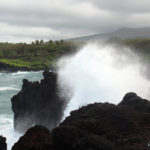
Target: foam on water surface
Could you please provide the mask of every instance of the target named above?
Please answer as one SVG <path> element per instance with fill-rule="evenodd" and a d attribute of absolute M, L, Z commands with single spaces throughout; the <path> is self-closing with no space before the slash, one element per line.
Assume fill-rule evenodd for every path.
<path fill-rule="evenodd" d="M 20 133 L 14 132 L 13 123 L 13 114 L 11 108 L 11 97 L 15 95 L 21 89 L 22 85 L 22 81 L 25 77 L 26 78 L 32 81 L 37 81 L 43 78 L 42 73 L 42 71 L 38 71 L 40 72 L 25 72 L 7 73 L 0 73 L 0 135 L 2 135 L 7 138 L 7 142 L 8 150 L 12 149 L 11 148 L 21 135 Z"/>

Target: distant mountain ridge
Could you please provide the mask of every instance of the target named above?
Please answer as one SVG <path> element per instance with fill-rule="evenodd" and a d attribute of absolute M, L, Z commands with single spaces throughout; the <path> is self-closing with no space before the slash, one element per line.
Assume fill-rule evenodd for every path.
<path fill-rule="evenodd" d="M 112 32 L 104 33 L 97 34 L 91 35 L 80 37 L 68 39 L 65 41 L 89 41 L 102 40 L 106 40 L 113 37 L 117 37 L 121 39 L 127 39 L 142 38 L 150 38 L 150 27 L 144 27 L 142 28 L 122 28 Z"/>

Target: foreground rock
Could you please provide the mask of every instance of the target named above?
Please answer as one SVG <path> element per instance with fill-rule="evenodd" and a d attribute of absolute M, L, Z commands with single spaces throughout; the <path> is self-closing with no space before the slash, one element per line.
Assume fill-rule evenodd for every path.
<path fill-rule="evenodd" d="M 33 150 L 50 150 L 51 148 L 51 144 L 52 138 L 50 133 L 48 129 L 44 127 L 40 126 L 36 126 L 31 128 L 25 133 L 25 135 L 19 139 L 18 143 L 15 144 L 12 148 L 12 150 L 30 150 L 28 149 Z"/>
<path fill-rule="evenodd" d="M 0 150 L 7 150 L 6 138 L 1 136 L 0 137 Z"/>
<path fill-rule="evenodd" d="M 128 93 L 123 99 L 119 105 L 115 105 L 107 103 L 100 103 L 90 104 L 72 112 L 70 116 L 65 119 L 58 127 L 52 130 L 52 133 L 49 133 L 49 136 L 52 136 L 52 138 L 46 138 L 49 144 L 49 148 L 45 149 L 44 145 L 46 146 L 48 144 L 43 144 L 41 147 L 41 150 L 50 150 L 50 149 L 55 150 L 148 150 L 148 142 L 150 142 L 150 102 L 139 97 L 134 93 Z M 23 138 L 25 138 L 28 132 L 36 136 L 28 136 L 32 142 L 36 139 L 33 137 L 42 136 L 33 131 L 29 130 L 18 142 L 12 150 L 20 150 L 24 148 L 24 145 L 27 141 Z M 26 150 L 31 150 L 31 148 L 26 147 Z M 30 141 L 28 144 L 30 145 Z M 35 150 L 39 150 L 38 148 Z"/>
<path fill-rule="evenodd" d="M 51 129 L 57 126 L 60 122 L 62 118 L 65 106 L 66 106 L 66 100 L 59 96 L 59 90 L 57 84 L 57 74 L 53 72 L 46 71 L 43 73 L 44 79 L 41 80 L 41 82 L 30 82 L 24 78 L 23 83 L 22 90 L 16 95 L 12 98 L 12 109 L 14 113 L 14 124 L 15 130 L 20 131 L 18 132 L 23 132 L 25 131 L 34 125 L 42 125 L 50 129 Z"/>

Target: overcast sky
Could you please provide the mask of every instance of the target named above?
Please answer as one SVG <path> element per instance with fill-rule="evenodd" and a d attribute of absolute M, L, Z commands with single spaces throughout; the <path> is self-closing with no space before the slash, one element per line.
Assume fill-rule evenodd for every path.
<path fill-rule="evenodd" d="M 112 31 L 124 27 L 145 27 L 150 26 L 150 0 L 0 0 L 0 41 L 19 42 L 28 42 L 33 41 L 37 39 L 50 40 L 50 39 L 55 40 L 63 39 L 96 33 L 100 33 Z"/>

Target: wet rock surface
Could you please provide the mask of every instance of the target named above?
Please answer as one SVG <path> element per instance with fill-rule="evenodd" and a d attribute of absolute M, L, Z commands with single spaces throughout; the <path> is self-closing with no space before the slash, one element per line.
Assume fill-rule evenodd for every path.
<path fill-rule="evenodd" d="M 28 129 L 34 125 L 42 125 L 50 129 L 51 129 L 57 126 L 60 122 L 63 116 L 64 109 L 66 105 L 66 99 L 63 99 L 59 94 L 59 90 L 57 84 L 57 74 L 54 72 L 44 71 L 43 76 L 45 77 L 39 82 L 30 82 L 26 79 L 23 80 L 23 83 L 22 90 L 16 95 L 11 99 L 12 103 L 12 109 L 14 113 L 14 129 L 20 132 L 24 132 Z"/>
<path fill-rule="evenodd" d="M 52 137 L 46 138 L 49 144 L 49 147 L 45 148 L 47 144 L 40 149 L 42 150 L 46 150 L 50 149 L 55 150 L 148 150 L 148 143 L 150 140 L 150 119 L 149 106 L 150 102 L 141 98 L 134 93 L 128 93 L 118 105 L 111 104 L 107 103 L 98 103 L 90 104 L 79 109 L 71 112 L 71 115 L 64 120 L 57 128 L 53 129 L 49 135 Z M 27 132 L 15 145 L 12 150 L 18 150 L 18 144 L 22 150 L 22 147 L 27 141 L 23 138 L 27 136 Z M 37 134 L 33 129 L 32 134 L 40 138 L 42 134 Z M 31 142 L 33 137 L 35 136 L 29 136 Z M 31 131 L 31 130 L 28 130 L 28 136 Z M 26 150 L 32 149 L 27 147 L 26 147 Z"/>

